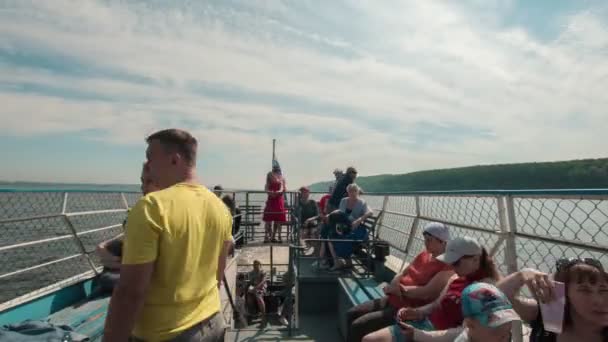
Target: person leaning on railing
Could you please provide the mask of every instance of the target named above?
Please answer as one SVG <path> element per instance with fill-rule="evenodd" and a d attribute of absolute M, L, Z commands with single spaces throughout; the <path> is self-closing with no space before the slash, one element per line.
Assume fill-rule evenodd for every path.
<path fill-rule="evenodd" d="M 124 234 L 122 233 L 113 238 L 99 243 L 96 248 L 96 252 L 99 257 L 104 269 L 99 278 L 100 285 L 103 291 L 112 291 L 119 280 L 119 276 L 121 263 L 123 243 Z M 141 179 L 141 190 L 144 196 L 151 192 L 160 190 L 160 187 L 154 182 L 149 173 L 149 168 L 145 163 L 142 168 Z M 123 225 L 124 227 L 126 224 L 126 219 Z"/>
<path fill-rule="evenodd" d="M 485 249 L 481 246 L 477 240 L 469 237 L 451 239 L 447 244 L 445 253 L 437 257 L 437 259 L 451 265 L 456 273 L 450 280 L 438 298 L 429 304 L 416 308 L 408 307 L 400 309 L 397 314 L 397 324 L 390 327 L 379 330 L 364 337 L 363 342 L 392 341 L 433 341 L 437 339 L 448 340 L 453 340 L 463 331 L 462 324 L 464 319 L 461 307 L 461 295 L 464 289 L 469 285 L 476 282 L 496 283 L 500 277 L 494 262 Z"/>
<path fill-rule="evenodd" d="M 409 265 L 401 273 L 397 273 L 389 285 L 384 288 L 385 296 L 379 299 L 371 300 L 351 308 L 347 313 L 348 331 L 347 342 L 357 342 L 367 334 L 394 324 L 394 318 L 398 310 L 403 307 L 418 307 L 430 303 L 438 297 L 454 273 L 451 266 L 435 258 L 445 252 L 446 244 L 450 239 L 449 228 L 443 223 L 432 222 L 425 226 L 422 234 L 424 238 L 425 249 L 415 257 Z"/>
<path fill-rule="evenodd" d="M 565 295 L 566 301 L 562 327 L 562 333 L 558 334 L 545 330 L 540 308 L 540 303 L 548 303 L 556 299 L 554 291 L 555 286 L 549 275 L 530 268 L 525 268 L 504 278 L 497 285 L 511 300 L 515 309 L 524 321 L 530 324 L 532 331 L 530 335 L 530 342 L 578 341 L 593 342 L 597 341 L 608 342 L 608 275 L 598 260 L 588 258 L 582 259 L 575 258 L 573 259 L 559 259 L 556 264 L 556 271 L 553 277 L 554 280 L 565 284 Z M 523 286 L 528 287 L 534 299 L 523 298 L 518 295 Z"/>

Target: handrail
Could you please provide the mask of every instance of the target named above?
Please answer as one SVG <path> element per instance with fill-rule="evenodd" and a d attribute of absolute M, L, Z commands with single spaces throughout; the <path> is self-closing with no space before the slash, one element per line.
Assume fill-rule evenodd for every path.
<path fill-rule="evenodd" d="M 59 230 L 62 235 L 23 241 L 0 246 L 0 253 L 21 248 L 60 241 L 69 241 L 74 240 L 78 251 L 66 256 L 56 257 L 51 260 L 27 266 L 1 274 L 0 279 L 6 278 L 71 260 L 82 256 L 88 270 L 73 276 L 80 277 L 86 274 L 90 277 L 96 275 L 101 268 L 94 263 L 90 256 L 93 252 L 86 249 L 81 237 L 87 235 L 108 230 L 122 226 L 122 224 L 101 224 L 82 230 L 77 230 L 72 220 L 77 217 L 83 218 L 94 215 L 109 215 L 118 213 L 122 214 L 128 211 L 125 194 L 130 194 L 124 191 L 118 192 L 109 190 L 99 191 L 81 190 L 83 191 L 73 190 L 49 191 L 45 190 L 41 192 L 63 193 L 61 207 L 61 212 L 56 212 L 0 219 L 0 224 L 19 224 L 15 227 L 23 226 L 27 229 L 27 222 L 35 222 L 46 219 L 61 219 L 62 225 Z M 69 192 L 106 193 L 115 193 L 121 196 L 115 209 L 90 210 L 71 212 L 66 211 L 68 198 Z M 33 290 L 22 295 L 7 300 L 2 300 L 0 304 L 3 310 L 13 307 L 36 297 L 41 289 L 34 288 Z M 29 193 L 40 192 L 33 189 L 0 189 L 0 193 L 13 193 L 22 192 Z M 233 215 L 233 220 L 244 215 L 244 213 Z M 32 197 L 32 204 L 36 203 L 36 197 Z M 243 234 L 242 230 L 234 236 L 236 237 Z M 29 208 L 24 205 L 20 208 Z M 139 194 L 135 192 L 131 194 Z"/>
<path fill-rule="evenodd" d="M 551 268 L 552 259 L 571 254 L 600 253 L 604 259 L 608 251 L 608 189 L 536 189 L 532 190 L 475 190 L 366 193 L 362 196 L 383 215 L 383 220 L 377 222 L 376 237 L 388 241 L 395 256 L 404 260 L 402 266 L 421 249 L 420 230 L 427 221 L 436 221 L 448 224 L 455 236 L 468 235 L 478 238 L 492 254 L 501 256 L 500 265 L 510 272 L 524 266 L 535 266 L 546 271 Z M 19 189 L 0 189 L 0 193 L 30 193 L 35 192 L 64 194 L 63 210 L 59 214 L 54 204 L 47 214 L 44 207 L 33 201 L 36 206 L 29 208 L 26 203 L 17 203 L 16 208 L 24 207 L 23 214 L 30 214 L 29 217 L 9 217 L 19 213 L 10 212 L 8 217 L 0 218 L 0 224 L 22 226 L 20 222 L 40 220 L 61 217 L 69 220 L 77 216 L 84 218 L 90 222 L 95 222 L 96 217 L 86 215 L 122 213 L 127 210 L 126 206 L 135 199 L 138 192 L 82 189 L 51 190 Z M 75 212 L 65 212 L 67 193 L 120 193 L 115 206 L 105 210 L 94 210 Z M 88 224 L 85 231 L 60 231 L 58 236 L 27 234 L 34 240 L 0 247 L 0 252 L 47 242 L 63 240 L 70 238 L 79 239 L 84 235 L 112 228 L 111 222 L 101 221 L 105 223 Z M 227 190 L 221 192 L 234 195 L 238 206 L 257 204 L 267 192 L 262 190 Z M 295 252 L 304 247 L 291 243 L 299 240 L 299 230 L 295 230 L 289 238 L 289 248 Z M 243 211 L 240 215 L 244 222 L 259 218 L 262 212 Z M 339 239 L 305 239 L 304 241 L 327 241 L 365 243 L 371 240 Z M 242 236 L 246 247 L 250 229 L 242 225 L 240 231 L 234 235 L 235 239 Z M 34 201 L 39 197 L 56 201 L 57 195 L 15 196 L 20 200 L 30 198 Z M 287 192 L 290 206 L 297 207 L 297 192 Z M 287 224 L 298 226 L 300 221 L 291 214 Z M 95 196 L 68 196 L 83 201 Z M 72 207 L 86 209 L 94 206 L 94 200 L 91 205 Z M 37 265 L 25 268 L 31 270 L 44 266 Z M 74 258 L 87 252 L 67 257 Z M 297 258 L 292 266 L 297 267 Z M 86 264 L 85 259 L 77 262 Z M 285 211 L 293 211 L 293 207 Z"/>
<path fill-rule="evenodd" d="M 365 195 L 380 196 L 387 195 L 391 196 L 408 195 L 424 195 L 428 196 L 437 195 L 483 195 L 487 196 L 504 195 L 532 196 L 553 195 L 591 195 L 608 196 L 608 189 L 604 188 L 584 188 L 582 189 L 512 189 L 514 190 L 502 189 L 472 190 L 460 190 L 438 191 L 433 190 L 425 191 L 365 192 Z M 0 188 L 0 193 L 98 193 L 119 193 L 139 195 L 140 191 L 131 191 L 118 188 L 114 189 L 99 189 L 95 188 L 89 189 L 64 189 L 58 188 L 54 189 L 38 188 L 25 188 L 8 187 L 4 188 Z M 238 193 L 265 194 L 269 191 L 253 189 L 224 189 L 221 193 Z M 311 191 L 311 194 L 324 194 L 327 192 L 319 191 Z M 284 192 L 287 194 L 294 194 L 299 192 L 294 190 Z"/>

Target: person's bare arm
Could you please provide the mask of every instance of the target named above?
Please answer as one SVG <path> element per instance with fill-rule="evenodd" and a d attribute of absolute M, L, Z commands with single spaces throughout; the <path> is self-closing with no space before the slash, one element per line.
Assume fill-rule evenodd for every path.
<path fill-rule="evenodd" d="M 149 286 L 155 263 L 150 261 L 150 263 L 129 265 L 122 265 L 120 275 L 120 280 L 117 287 L 114 292 L 111 299 L 105 324 L 103 341 L 112 342 L 117 342 L 128 341 L 134 326 L 136 318 L 140 312 L 143 306 L 146 293 Z"/>
<path fill-rule="evenodd" d="M 400 282 L 402 277 L 406 275 L 409 269 L 409 264 L 401 273 L 397 273 L 393 278 L 389 284 L 384 288 L 384 293 L 387 294 L 393 294 L 399 296 L 401 296 L 400 287 L 401 286 Z"/>
<path fill-rule="evenodd" d="M 548 275 L 532 269 L 523 269 L 523 270 L 513 273 L 499 281 L 496 286 L 510 299 L 515 310 L 519 314 L 523 321 L 530 322 L 536 319 L 538 315 L 538 302 L 533 299 L 522 298 L 519 294 L 521 288 L 527 283 L 532 292 L 536 292 L 535 289 L 542 288 L 546 289 L 542 297 L 546 300 L 550 300 L 553 295 L 551 289 L 552 287 Z"/>
<path fill-rule="evenodd" d="M 218 258 L 218 266 L 216 278 L 217 280 L 217 284 L 218 288 L 221 286 L 224 276 L 225 269 L 226 265 L 227 257 L 231 248 L 233 244 L 232 240 L 228 240 L 230 241 L 224 241 L 222 248 L 222 250 Z"/>
<path fill-rule="evenodd" d="M 264 286 L 267 279 L 267 276 L 265 272 L 262 272 L 261 274 L 261 278 L 259 282 L 255 285 L 255 288 L 259 290 L 260 289 Z"/>
<path fill-rule="evenodd" d="M 123 238 L 124 234 L 123 232 L 115 237 L 100 243 L 96 246 L 96 254 L 98 255 L 103 266 L 115 270 L 119 270 L 121 265 L 121 261 L 120 257 L 112 254 L 107 248 L 108 245 Z"/>
<path fill-rule="evenodd" d="M 465 327 L 459 326 L 460 327 L 451 328 L 446 330 L 426 331 L 414 329 L 413 340 L 419 342 L 452 342 L 461 334 Z"/>
<path fill-rule="evenodd" d="M 454 275 L 454 271 L 450 270 L 446 271 L 442 271 L 436 274 L 426 285 L 420 286 L 400 286 L 401 294 L 407 298 L 426 299 L 434 299 L 438 297 L 450 279 Z"/>
<path fill-rule="evenodd" d="M 453 275 L 445 286 L 441 292 L 441 294 L 432 302 L 428 304 L 421 307 L 415 309 L 419 314 L 421 317 L 425 317 L 431 314 L 434 309 L 440 306 L 441 301 L 443 297 L 446 293 L 448 289 L 451 282 L 457 278 L 457 276 Z"/>

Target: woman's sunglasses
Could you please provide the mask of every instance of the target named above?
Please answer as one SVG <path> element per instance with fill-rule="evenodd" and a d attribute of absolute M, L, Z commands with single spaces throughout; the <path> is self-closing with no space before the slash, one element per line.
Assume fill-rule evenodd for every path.
<path fill-rule="evenodd" d="M 581 264 L 585 264 L 596 268 L 602 271 L 605 271 L 600 261 L 592 258 L 564 258 L 557 260 L 556 265 L 556 271 L 559 272 L 566 270 L 575 265 Z"/>

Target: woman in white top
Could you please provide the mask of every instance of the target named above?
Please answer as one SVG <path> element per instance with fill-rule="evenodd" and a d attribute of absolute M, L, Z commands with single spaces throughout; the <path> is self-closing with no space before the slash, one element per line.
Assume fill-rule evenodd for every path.
<path fill-rule="evenodd" d="M 330 232 L 330 239 L 341 238 L 355 240 L 366 240 L 368 232 L 366 228 L 362 225 L 366 219 L 373 215 L 373 211 L 368 206 L 364 199 L 359 197 L 361 190 L 356 183 L 351 183 L 347 188 L 348 197 L 343 198 L 340 203 L 339 208 L 329 215 L 340 213 L 346 214 L 351 224 L 351 231 L 345 234 L 338 232 Z M 346 259 L 350 263 L 350 256 L 352 253 L 353 242 L 329 242 L 328 246 L 331 254 L 334 259 L 334 265 L 332 269 L 338 269 L 344 266 L 342 258 Z"/>

